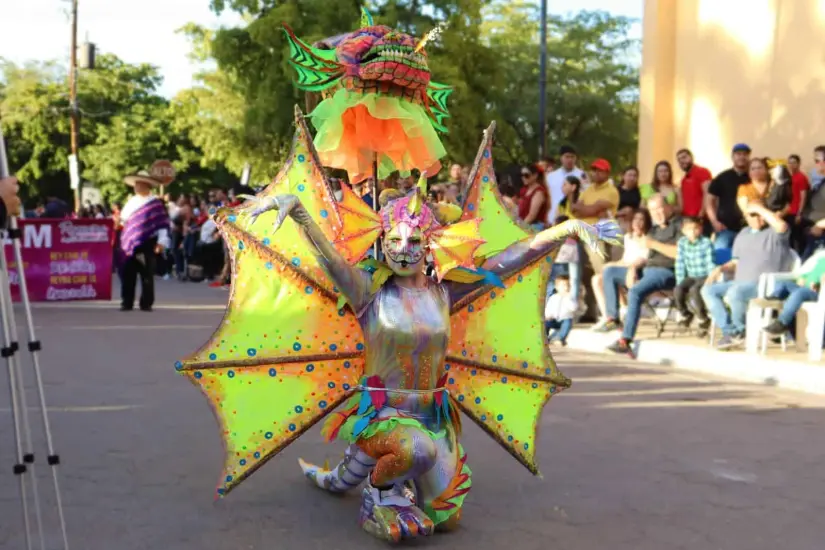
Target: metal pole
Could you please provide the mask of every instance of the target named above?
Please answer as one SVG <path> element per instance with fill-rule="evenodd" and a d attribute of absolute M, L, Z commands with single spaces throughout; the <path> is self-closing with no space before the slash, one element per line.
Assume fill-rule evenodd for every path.
<path fill-rule="evenodd" d="M 71 29 L 70 62 L 70 97 L 71 119 L 71 154 L 77 158 L 78 152 L 79 130 L 79 112 L 77 100 L 77 32 L 78 0 L 72 0 Z M 75 212 L 79 211 L 81 206 L 82 190 L 82 179 L 78 178 L 77 188 L 75 191 Z"/>
<path fill-rule="evenodd" d="M 20 374 L 18 370 L 14 356 L 16 350 L 13 346 L 9 327 L 14 323 L 13 312 L 9 311 L 6 300 L 2 293 L 10 292 L 10 283 L 8 272 L 5 268 L 5 235 L 0 235 L 0 256 L 3 260 L 0 270 L 0 322 L 2 326 L 2 348 L 0 348 L 0 357 L 4 358 L 6 362 L 10 395 L 10 402 L 15 448 L 15 462 L 13 466 L 13 473 L 18 479 L 23 518 L 25 549 L 32 550 L 32 536 L 27 493 L 26 473 L 31 474 L 28 458 L 34 456 L 24 450 L 22 417 L 26 412 L 20 402 L 21 398 L 20 389 L 22 385 L 19 379 Z M 6 151 L 1 128 L 0 129 L 0 179 L 10 175 L 6 156 Z M 41 546 L 44 541 L 41 535 Z"/>
<path fill-rule="evenodd" d="M 380 208 L 378 200 L 378 164 L 377 153 L 374 153 L 374 157 L 372 169 L 372 188 L 371 190 L 374 210 L 379 212 Z M 373 252 L 374 258 L 377 262 L 379 259 L 380 243 L 380 238 L 375 241 L 373 248 Z"/>
<path fill-rule="evenodd" d="M 45 550 L 45 539 L 43 535 L 39 499 L 34 472 L 34 455 L 30 448 L 31 438 L 22 376 L 14 357 L 19 348 L 11 294 L 10 277 L 5 256 L 5 243 L 0 240 L 0 313 L 2 317 L 2 333 L 4 346 L 0 355 L 6 359 L 9 370 L 9 383 L 11 391 L 11 404 L 14 432 L 19 460 L 14 466 L 14 473 L 19 477 L 24 520 L 26 549 L 31 550 L 31 529 L 23 474 L 29 472 L 32 477 L 36 517 L 41 549 Z M 60 459 L 54 448 L 39 360 L 40 342 L 36 337 L 25 275 L 18 219 L 9 211 L 9 235 L 12 239 L 21 301 L 24 309 L 29 339 L 28 349 L 32 357 L 32 363 L 48 451 L 47 462 L 51 468 L 64 550 L 69 550 L 64 513 L 56 466 L 60 464 Z M 4 137 L 0 126 L 0 177 L 7 177 L 9 173 Z M 29 452 L 24 451 L 22 435 L 25 435 Z"/>
<path fill-rule="evenodd" d="M 538 154 L 540 160 L 545 155 L 547 127 L 546 120 L 546 91 L 547 69 L 547 0 L 541 0 L 540 21 L 540 60 L 539 83 L 539 113 L 538 136 Z"/>

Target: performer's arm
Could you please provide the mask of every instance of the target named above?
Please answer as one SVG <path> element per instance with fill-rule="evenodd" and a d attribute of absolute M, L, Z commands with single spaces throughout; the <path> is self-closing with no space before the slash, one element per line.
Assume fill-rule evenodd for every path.
<path fill-rule="evenodd" d="M 577 237 L 586 246 L 596 248 L 602 239 L 615 243 L 618 236 L 617 229 L 612 225 L 602 225 L 606 233 L 602 236 L 597 228 L 578 220 L 569 220 L 509 246 L 503 251 L 487 259 L 481 267 L 485 270 L 493 273 L 503 280 L 533 263 L 542 259 L 559 246 L 569 237 Z M 473 283 L 447 283 L 453 301 L 480 287 L 488 286 L 490 282 L 489 278 Z"/>
<path fill-rule="evenodd" d="M 256 200 L 250 211 L 252 221 L 263 212 L 270 210 L 279 210 L 279 215 L 275 225 L 276 231 L 288 214 L 299 227 L 312 247 L 320 264 L 347 300 L 354 312 L 358 315 L 369 304 L 370 296 L 371 277 L 369 273 L 348 263 L 344 257 L 340 255 L 308 212 L 294 195 L 281 195 Z"/>

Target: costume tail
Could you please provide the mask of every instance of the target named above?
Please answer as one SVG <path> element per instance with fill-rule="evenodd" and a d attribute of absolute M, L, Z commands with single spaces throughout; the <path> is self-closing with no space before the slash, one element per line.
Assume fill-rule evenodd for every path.
<path fill-rule="evenodd" d="M 322 468 L 299 459 L 299 463 L 305 475 L 318 486 L 328 491 L 341 493 L 355 488 L 368 477 L 376 461 L 361 450 L 358 446 L 353 444 L 347 448 L 343 459 L 334 469 Z"/>

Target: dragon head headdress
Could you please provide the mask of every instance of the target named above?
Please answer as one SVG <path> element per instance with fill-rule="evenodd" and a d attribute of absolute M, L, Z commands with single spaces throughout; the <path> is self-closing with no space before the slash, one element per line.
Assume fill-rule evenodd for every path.
<path fill-rule="evenodd" d="M 453 89 L 448 86 L 432 82 L 425 45 L 440 31 L 438 27 L 419 40 L 407 34 L 373 22 L 372 18 L 364 9 L 360 29 L 310 45 L 298 38 L 288 26 L 284 25 L 290 47 L 290 62 L 297 72 L 296 87 L 309 92 L 320 92 L 325 98 L 310 115 L 318 131 L 314 144 L 324 165 L 348 170 L 351 182 L 359 182 L 370 176 L 373 162 L 378 162 L 379 177 L 383 177 L 396 170 L 406 173 L 414 169 L 431 176 L 440 169 L 439 161 L 446 153 L 435 130 L 446 132 L 443 121 L 448 115 L 446 101 Z"/>

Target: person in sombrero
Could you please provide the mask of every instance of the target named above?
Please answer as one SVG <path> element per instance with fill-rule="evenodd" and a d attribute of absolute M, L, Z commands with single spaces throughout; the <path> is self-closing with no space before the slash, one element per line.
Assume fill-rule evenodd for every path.
<path fill-rule="evenodd" d="M 157 254 L 169 247 L 169 231 L 170 221 L 165 204 L 160 198 L 152 194 L 152 190 L 162 184 L 145 171 L 141 171 L 136 174 L 124 177 L 124 183 L 134 188 L 134 193 L 125 204 L 121 212 L 122 231 L 119 244 L 122 262 L 121 275 L 121 311 L 133 310 L 138 277 L 141 282 L 140 310 L 151 311 L 154 303 L 154 279 Z"/>

